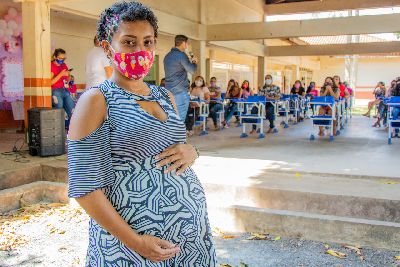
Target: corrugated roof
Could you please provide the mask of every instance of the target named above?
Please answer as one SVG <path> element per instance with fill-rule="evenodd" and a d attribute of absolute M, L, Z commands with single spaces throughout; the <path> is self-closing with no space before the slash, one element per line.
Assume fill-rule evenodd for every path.
<path fill-rule="evenodd" d="M 338 44 L 347 44 L 348 42 L 348 36 L 346 35 L 340 35 L 336 36 L 321 36 L 307 37 L 303 37 L 297 38 L 311 45 L 317 45 Z M 357 43 L 381 42 L 387 42 L 387 40 L 373 36 L 363 34 L 365 35 L 359 35 L 359 42 L 357 39 Z"/>

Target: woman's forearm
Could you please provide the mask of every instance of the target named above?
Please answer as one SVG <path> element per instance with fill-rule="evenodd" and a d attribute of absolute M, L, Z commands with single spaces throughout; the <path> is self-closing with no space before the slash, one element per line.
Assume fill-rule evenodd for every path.
<path fill-rule="evenodd" d="M 75 200 L 81 205 L 88 215 L 96 221 L 102 227 L 128 247 L 132 249 L 140 245 L 141 240 L 140 237 L 118 213 L 104 194 L 100 189 L 97 190 Z"/>
<path fill-rule="evenodd" d="M 53 78 L 52 77 L 51 84 L 52 85 L 54 85 L 57 81 L 58 83 L 58 81 L 62 76 L 61 77 L 62 73 L 59 73 L 58 75 Z"/>

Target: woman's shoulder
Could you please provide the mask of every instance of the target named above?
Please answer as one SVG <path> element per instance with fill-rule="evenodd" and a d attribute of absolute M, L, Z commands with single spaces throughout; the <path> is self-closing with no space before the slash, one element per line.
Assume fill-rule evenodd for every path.
<path fill-rule="evenodd" d="M 103 94 L 99 88 L 91 88 L 81 95 L 77 104 L 74 111 L 71 121 L 69 135 L 70 139 L 80 139 L 86 136 L 95 130 L 103 123 L 106 118 L 107 112 L 107 108 L 105 99 Z"/>

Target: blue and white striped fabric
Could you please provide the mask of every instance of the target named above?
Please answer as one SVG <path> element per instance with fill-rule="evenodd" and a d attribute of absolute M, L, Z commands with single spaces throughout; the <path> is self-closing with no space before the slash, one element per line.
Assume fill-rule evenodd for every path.
<path fill-rule="evenodd" d="M 151 92 L 149 96 L 136 95 L 121 88 L 107 80 L 99 87 L 106 100 L 109 118 L 94 132 L 81 140 L 68 140 L 69 196 L 77 198 L 96 190 L 101 189 L 124 220 L 139 234 L 149 234 L 180 245 L 181 251 L 175 258 L 159 263 L 150 262 L 127 247 L 101 227 L 94 220 L 90 220 L 89 243 L 86 266 L 135 266 L 158 267 L 181 266 L 216 266 L 215 252 L 208 220 L 206 202 L 204 191 L 193 170 L 189 169 L 179 176 L 175 173 L 163 174 L 165 168 L 157 170 L 155 156 L 173 144 L 186 142 L 185 126 L 176 113 L 169 98 L 168 93 L 165 88 L 149 85 Z M 157 101 L 169 118 L 164 122 L 159 120 L 141 108 L 137 101 Z"/>

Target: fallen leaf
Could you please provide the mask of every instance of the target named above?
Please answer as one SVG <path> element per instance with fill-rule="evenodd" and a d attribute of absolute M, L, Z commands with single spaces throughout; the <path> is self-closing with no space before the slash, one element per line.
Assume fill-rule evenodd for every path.
<path fill-rule="evenodd" d="M 223 236 L 224 235 L 224 231 L 223 233 L 219 228 L 215 227 L 216 228 L 212 228 L 214 229 L 212 230 L 215 234 Z"/>
<path fill-rule="evenodd" d="M 363 261 L 364 261 L 365 258 L 364 257 L 362 254 L 361 248 L 362 250 L 362 248 L 356 246 L 346 245 L 341 246 L 348 249 L 349 249 L 355 252 L 358 257 L 359 255 L 360 260 Z"/>
<path fill-rule="evenodd" d="M 346 258 L 346 254 L 341 252 L 336 251 L 332 249 L 329 249 L 325 251 L 325 253 L 338 258 Z"/>
<path fill-rule="evenodd" d="M 299 173 L 295 173 L 296 178 L 297 177 L 300 177 L 302 175 Z"/>
<path fill-rule="evenodd" d="M 224 239 L 231 239 L 236 238 L 236 236 L 230 235 L 225 235 L 221 237 Z"/>
<path fill-rule="evenodd" d="M 268 235 L 255 233 L 251 233 L 251 235 L 248 239 L 247 237 L 247 240 L 268 240 L 270 239 Z"/>
<path fill-rule="evenodd" d="M 58 233 L 60 234 L 65 234 L 65 232 L 67 231 L 63 230 Z"/>
<path fill-rule="evenodd" d="M 379 180 L 379 182 L 384 184 L 393 185 L 400 184 L 400 183 L 399 181 L 389 180 Z"/>
<path fill-rule="evenodd" d="M 327 249 L 329 249 L 329 245 L 328 244 L 324 244 L 324 247 Z"/>
<path fill-rule="evenodd" d="M 60 203 L 51 203 L 47 205 L 50 207 L 62 207 L 66 206 L 66 204 Z"/>
<path fill-rule="evenodd" d="M 220 267 L 233 267 L 231 265 L 227 264 L 220 264 Z"/>
<path fill-rule="evenodd" d="M 274 241 L 278 241 L 282 238 L 279 236 L 278 236 L 274 238 Z"/>
<path fill-rule="evenodd" d="M 239 267 L 249 267 L 248 264 L 241 262 L 240 263 Z"/>
<path fill-rule="evenodd" d="M 394 256 L 394 258 L 398 261 L 400 261 L 400 255 L 398 256 Z"/>

